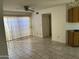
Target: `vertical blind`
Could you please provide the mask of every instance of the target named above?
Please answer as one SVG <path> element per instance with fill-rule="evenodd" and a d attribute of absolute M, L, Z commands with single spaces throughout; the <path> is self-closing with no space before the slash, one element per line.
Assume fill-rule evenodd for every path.
<path fill-rule="evenodd" d="M 11 36 L 13 38 L 11 39 L 21 38 L 19 37 L 29 36 L 31 33 L 30 25 L 31 27 L 30 22 L 30 17 L 21 17 L 9 16 L 11 17 L 7 16 L 4 16 L 4 21 L 6 34 L 8 34 L 7 38 L 8 37 Z M 9 40 L 10 40 L 10 39 L 9 38 Z"/>

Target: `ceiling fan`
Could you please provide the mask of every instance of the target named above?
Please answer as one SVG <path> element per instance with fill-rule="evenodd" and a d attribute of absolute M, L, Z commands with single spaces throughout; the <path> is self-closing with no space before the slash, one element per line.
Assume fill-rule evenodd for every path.
<path fill-rule="evenodd" d="M 27 11 L 35 12 L 34 11 L 34 9 L 29 7 L 30 6 L 24 6 L 24 10 Z"/>

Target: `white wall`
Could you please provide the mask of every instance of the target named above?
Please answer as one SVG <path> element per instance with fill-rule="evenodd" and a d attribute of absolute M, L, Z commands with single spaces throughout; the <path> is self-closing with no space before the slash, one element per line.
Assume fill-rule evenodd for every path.
<path fill-rule="evenodd" d="M 59 7 L 55 8 L 57 7 L 55 7 L 52 14 L 52 40 L 53 40 L 65 43 L 66 41 L 66 32 L 65 28 L 66 22 L 66 6 L 61 6 Z"/>
<path fill-rule="evenodd" d="M 33 13 L 32 20 L 32 34 L 35 36 L 42 37 L 42 21 L 41 14 L 38 15 L 34 14 Z"/>
<path fill-rule="evenodd" d="M 51 13 L 52 17 L 52 24 L 51 22 L 52 28 L 52 40 L 64 43 L 66 42 L 66 33 L 65 29 L 66 21 L 66 5 L 58 5 L 60 6 L 56 6 L 54 7 L 41 10 L 37 11 L 39 12 L 39 14 L 35 14 L 35 12 L 32 17 L 33 17 L 32 22 L 33 27 L 32 25 L 33 29 L 32 27 L 33 30 L 33 35 L 36 36 L 42 37 L 42 14 L 44 14 Z"/>

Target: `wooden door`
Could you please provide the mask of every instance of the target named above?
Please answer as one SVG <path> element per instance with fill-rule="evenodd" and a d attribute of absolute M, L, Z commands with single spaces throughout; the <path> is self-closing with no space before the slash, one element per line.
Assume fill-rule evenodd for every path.
<path fill-rule="evenodd" d="M 73 10 L 73 22 L 79 22 L 79 7 L 74 7 Z"/>
<path fill-rule="evenodd" d="M 72 24 L 73 20 L 73 8 L 69 8 L 71 9 L 68 9 L 68 22 L 71 22 Z"/>
<path fill-rule="evenodd" d="M 74 32 L 74 46 L 79 46 L 79 32 Z"/>
<path fill-rule="evenodd" d="M 68 45 L 73 46 L 74 42 L 74 32 L 72 31 L 68 31 Z"/>

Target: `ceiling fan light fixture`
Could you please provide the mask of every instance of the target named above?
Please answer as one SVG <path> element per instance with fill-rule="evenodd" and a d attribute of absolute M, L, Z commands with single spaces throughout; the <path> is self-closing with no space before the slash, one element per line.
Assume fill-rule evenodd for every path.
<path fill-rule="evenodd" d="M 75 1 L 68 4 L 69 7 L 75 7 L 79 6 L 79 0 L 75 0 Z"/>

